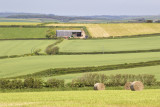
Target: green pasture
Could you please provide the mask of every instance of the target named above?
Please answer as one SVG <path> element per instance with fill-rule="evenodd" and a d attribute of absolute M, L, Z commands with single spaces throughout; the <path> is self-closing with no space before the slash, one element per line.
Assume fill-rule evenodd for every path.
<path fill-rule="evenodd" d="M 115 90 L 95 91 L 65 91 L 45 92 L 30 92 L 10 93 L 0 93 L 0 106 L 3 107 L 11 107 L 9 106 L 18 107 L 65 107 L 159 107 L 160 105 L 160 93 L 159 95 L 160 91 L 159 89 L 154 89 L 156 90 L 151 89 L 153 90 L 145 90 L 136 92 L 123 90 Z"/>
<path fill-rule="evenodd" d="M 47 30 L 50 28 L 38 28 L 34 27 L 36 28 L 32 28 L 16 27 L 0 27 L 0 39 L 12 39 L 21 38 L 25 39 L 30 38 L 46 38 Z M 69 30 L 73 29 L 71 30 L 75 29 L 73 30 L 77 29 L 81 29 L 79 28 L 52 28 L 56 33 L 56 30 L 60 29 L 61 30 Z"/>
<path fill-rule="evenodd" d="M 24 38 L 46 38 L 45 35 L 46 37 L 46 33 L 48 29 L 49 28 L 29 28 L 15 27 L 7 27 L 5 28 L 1 27 L 0 30 L 0 39 L 9 39 Z"/>
<path fill-rule="evenodd" d="M 143 50 L 160 49 L 160 44 L 159 46 L 160 40 L 160 36 L 155 36 L 151 37 L 147 37 L 135 38 L 131 38 L 113 39 L 105 39 L 87 40 L 66 40 L 62 42 L 62 43 L 58 45 L 60 48 L 60 52 L 105 52 L 122 51 L 130 51 Z"/>
<path fill-rule="evenodd" d="M 21 55 L 26 54 L 33 53 L 34 50 L 41 49 L 41 52 L 39 53 L 44 53 L 47 46 L 54 43 L 57 40 L 3 40 L 5 41 L 0 41 L 0 56 L 4 56 L 17 55 Z"/>
<path fill-rule="evenodd" d="M 103 71 L 91 72 L 94 73 L 98 73 L 108 75 L 124 74 L 133 74 L 137 75 L 142 74 L 146 74 L 155 75 L 155 77 L 159 82 L 160 80 L 160 66 L 151 66 L 147 67 L 140 67 L 136 68 L 124 69 L 115 70 Z M 85 74 L 87 73 L 77 73 L 75 74 L 69 74 L 56 76 L 50 77 L 45 77 L 42 79 L 47 80 L 50 78 L 63 79 L 64 79 L 66 83 L 70 82 L 74 79 L 78 78 L 84 75 Z"/>
<path fill-rule="evenodd" d="M 17 76 L 29 74 L 47 69 L 52 68 L 59 68 L 78 67 L 95 66 L 106 65 L 121 64 L 128 63 L 132 63 L 149 61 L 156 60 L 160 60 L 160 52 L 155 52 L 151 53 L 140 53 L 122 54 L 112 54 L 94 55 L 64 55 L 46 56 L 39 56 L 21 57 L 17 58 L 1 59 L 0 62 L 0 78 Z"/>

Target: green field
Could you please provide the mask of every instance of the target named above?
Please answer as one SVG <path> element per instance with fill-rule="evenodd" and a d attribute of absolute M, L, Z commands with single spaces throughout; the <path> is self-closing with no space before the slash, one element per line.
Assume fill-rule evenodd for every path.
<path fill-rule="evenodd" d="M 44 52 L 47 46 L 54 43 L 56 41 L 54 40 L 3 40 L 5 41 L 0 41 L 0 56 L 5 56 L 9 55 L 7 56 L 14 55 L 19 55 L 28 54 L 33 52 L 33 50 L 41 49 L 41 53 L 45 53 Z"/>
<path fill-rule="evenodd" d="M 160 52 L 154 52 L 150 53 L 141 53 L 123 54 L 113 54 L 95 55 L 64 55 L 46 56 L 40 56 L 22 57 L 18 58 L 2 59 L 0 61 L 0 78 L 6 77 L 10 77 L 28 74 L 40 71 L 51 68 L 58 68 L 79 67 L 90 66 L 109 65 L 115 64 L 134 63 L 139 62 L 156 60 L 160 60 Z"/>
<path fill-rule="evenodd" d="M 124 69 L 117 70 L 103 71 L 91 72 L 94 73 L 98 73 L 108 75 L 123 74 L 136 74 L 134 75 L 142 74 L 146 74 L 155 75 L 155 77 L 159 82 L 160 80 L 160 66 L 151 66 L 147 67 L 140 67 L 136 68 Z M 46 80 L 50 78 L 64 79 L 66 83 L 71 82 L 73 78 L 74 79 L 78 78 L 84 75 L 86 73 L 77 73 L 75 74 L 69 74 L 57 76 L 49 77 L 45 77 L 44 80 Z"/>
<path fill-rule="evenodd" d="M 6 39 L 21 38 L 46 38 L 45 35 L 46 37 L 46 33 L 48 29 L 49 28 L 26 28 L 16 27 L 12 27 L 2 28 L 1 26 L 0 31 L 0 39 Z"/>
<path fill-rule="evenodd" d="M 0 27 L 0 39 L 12 39 L 21 38 L 25 39 L 30 38 L 46 38 L 47 30 L 50 28 L 38 28 L 34 27 L 36 28 L 32 28 L 16 27 Z M 73 29 L 71 30 L 75 29 L 73 30 L 77 29 L 81 29 L 79 28 L 53 28 L 54 32 L 55 31 L 59 29 L 64 29 L 62 30 L 66 29 L 64 30 Z"/>
<path fill-rule="evenodd" d="M 59 92 L 61 91 L 51 92 L 32 92 L 14 93 L 0 93 L 0 106 L 3 107 L 11 107 L 9 106 L 16 107 L 159 107 L 160 105 L 160 94 L 160 90 L 156 89 L 158 90 L 145 90 L 140 92 L 136 92 L 121 90 L 116 90 L 96 91 L 67 91 Z"/>
<path fill-rule="evenodd" d="M 159 49 L 160 49 L 160 44 L 159 46 L 160 40 L 160 36 L 154 36 L 152 37 L 148 37 L 136 38 L 132 38 L 114 39 L 108 39 L 90 40 L 66 40 L 62 42 L 62 43 L 58 45 L 60 48 L 60 52 L 105 52 L 122 51 L 129 51 L 142 50 Z"/>

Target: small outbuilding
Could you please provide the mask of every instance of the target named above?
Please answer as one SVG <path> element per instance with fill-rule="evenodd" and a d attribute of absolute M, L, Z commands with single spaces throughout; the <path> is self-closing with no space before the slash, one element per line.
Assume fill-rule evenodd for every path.
<path fill-rule="evenodd" d="M 86 35 L 83 35 L 83 31 L 81 30 L 57 30 L 56 32 L 56 36 L 59 37 L 81 37 Z"/>

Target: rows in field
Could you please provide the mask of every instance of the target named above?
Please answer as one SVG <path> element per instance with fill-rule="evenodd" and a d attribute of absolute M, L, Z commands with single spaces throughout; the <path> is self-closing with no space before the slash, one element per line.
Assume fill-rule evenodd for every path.
<path fill-rule="evenodd" d="M 90 40 L 64 40 L 61 44 L 57 45 L 60 47 L 60 52 L 103 52 L 101 53 L 106 52 L 123 51 L 130 51 L 143 50 L 160 49 L 160 44 L 159 46 L 160 40 L 160 36 L 155 36 L 151 37 L 136 38 L 132 38 L 114 39 L 108 39 Z"/>
<path fill-rule="evenodd" d="M 1 59 L 0 62 L 0 78 L 5 77 L 10 77 L 23 75 L 30 74 L 36 72 L 37 72 L 51 68 L 59 68 L 78 67 L 94 66 L 107 65 L 111 65 L 128 63 L 132 63 L 149 61 L 156 60 L 160 60 L 160 55 L 159 57 L 160 52 L 156 52 L 154 53 L 143 53 L 125 54 L 114 54 L 96 55 L 65 55 L 47 56 L 39 56 L 25 57 L 6 59 Z"/>
<path fill-rule="evenodd" d="M 143 34 L 149 34 L 160 33 L 160 24 L 154 23 L 137 23 L 139 24 L 135 23 L 121 23 L 119 24 L 49 24 L 46 26 L 86 26 L 88 30 L 92 37 L 96 38 L 97 37 L 101 37 L 118 36 L 127 36 Z"/>
<path fill-rule="evenodd" d="M 17 55 L 29 54 L 34 52 L 35 51 L 39 49 L 41 49 L 40 53 L 45 53 L 45 50 L 47 46 L 54 43 L 56 41 L 54 40 L 6 40 L 4 41 L 0 41 L 0 56 L 4 56 Z"/>
<path fill-rule="evenodd" d="M 160 24 L 149 24 L 147 23 L 143 24 L 145 23 L 141 24 L 140 23 L 134 24 L 129 24 L 125 23 L 127 24 L 101 24 L 100 26 L 107 31 L 107 33 L 111 36 L 125 36 L 129 35 L 127 36 L 134 35 L 145 34 L 149 34 L 160 33 L 160 29 L 158 28 L 160 28 Z"/>

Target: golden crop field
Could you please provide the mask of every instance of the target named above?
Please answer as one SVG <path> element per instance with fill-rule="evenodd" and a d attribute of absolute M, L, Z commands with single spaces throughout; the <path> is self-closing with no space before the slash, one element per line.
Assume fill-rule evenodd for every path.
<path fill-rule="evenodd" d="M 36 25 L 41 23 L 31 22 L 0 22 L 0 25 Z"/>
<path fill-rule="evenodd" d="M 97 37 L 101 37 L 118 36 L 127 36 L 143 34 L 149 34 L 160 33 L 160 24 L 156 23 L 122 23 L 118 24 L 49 24 L 46 26 L 86 26 L 88 30 L 92 37 L 97 38 Z"/>

